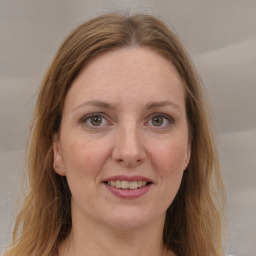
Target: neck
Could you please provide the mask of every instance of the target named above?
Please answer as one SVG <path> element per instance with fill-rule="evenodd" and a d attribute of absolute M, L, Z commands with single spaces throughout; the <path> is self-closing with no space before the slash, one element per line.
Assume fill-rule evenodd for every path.
<path fill-rule="evenodd" d="M 97 256 L 115 256 L 119 255 L 126 256 L 164 256 L 168 255 L 173 256 L 174 254 L 165 250 L 163 245 L 162 238 L 164 222 L 164 216 L 161 218 L 145 225 L 131 229 L 125 229 L 115 228 L 100 224 L 87 219 L 74 218 L 72 229 L 70 234 L 66 240 L 60 245 L 59 256 L 80 256 L 84 255 Z"/>

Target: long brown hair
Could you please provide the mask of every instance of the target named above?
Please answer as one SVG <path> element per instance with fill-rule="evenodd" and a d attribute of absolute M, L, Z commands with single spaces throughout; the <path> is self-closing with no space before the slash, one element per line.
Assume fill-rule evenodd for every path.
<path fill-rule="evenodd" d="M 177 38 L 160 20 L 148 15 L 136 15 L 128 17 L 118 14 L 106 14 L 91 20 L 79 26 L 68 36 L 60 47 L 43 81 L 38 98 L 34 116 L 31 127 L 31 134 L 27 162 L 29 188 L 24 200 L 22 208 L 17 216 L 13 234 L 13 241 L 5 256 L 36 255 L 44 256 L 55 255 L 59 245 L 68 235 L 72 226 L 70 201 L 71 194 L 65 177 L 58 176 L 53 168 L 53 136 L 59 129 L 61 121 L 64 99 L 73 81 L 90 61 L 97 56 L 118 48 L 140 46 L 150 48 L 166 58 L 175 66 L 184 82 L 186 95 L 186 108 L 189 127 L 191 150 L 191 159 L 188 167 L 184 174 L 181 186 L 175 199 L 167 211 L 163 235 L 164 245 L 178 255 L 187 256 L 217 256 L 222 255 L 221 237 L 221 219 L 220 208 L 224 193 L 219 169 L 218 158 L 211 131 L 208 113 L 200 83 L 192 64 L 186 52 Z"/>

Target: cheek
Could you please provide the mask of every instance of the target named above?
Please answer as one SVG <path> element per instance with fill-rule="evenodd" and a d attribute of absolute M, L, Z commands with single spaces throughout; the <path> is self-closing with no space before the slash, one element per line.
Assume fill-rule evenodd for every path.
<path fill-rule="evenodd" d="M 170 206 L 174 199 L 180 187 L 181 182 L 183 175 L 184 165 L 184 161 L 186 153 L 186 144 L 176 143 L 175 144 L 173 139 L 172 142 L 167 143 L 162 143 L 158 147 L 154 147 L 155 151 L 152 154 L 152 159 L 154 163 L 154 167 L 159 177 L 158 181 L 159 187 L 156 205 L 155 209 L 162 209 L 166 210 Z"/>
<path fill-rule="evenodd" d="M 108 156 L 108 151 L 109 151 L 106 147 L 107 144 L 105 142 L 99 143 L 101 142 L 78 136 L 70 140 L 66 140 L 63 146 L 64 150 L 63 154 L 63 158 L 66 168 L 67 176 L 74 176 L 75 174 L 80 176 L 80 178 L 97 175 L 100 171 L 101 167 L 103 166 L 105 161 Z"/>
<path fill-rule="evenodd" d="M 160 175 L 162 178 L 166 178 L 170 176 L 173 176 L 173 178 L 177 176 L 177 178 L 181 176 L 183 172 L 185 163 L 186 155 L 186 147 L 182 145 L 173 143 L 166 143 L 160 147 L 155 147 L 154 157 L 155 161 L 155 164 L 158 170 Z"/>

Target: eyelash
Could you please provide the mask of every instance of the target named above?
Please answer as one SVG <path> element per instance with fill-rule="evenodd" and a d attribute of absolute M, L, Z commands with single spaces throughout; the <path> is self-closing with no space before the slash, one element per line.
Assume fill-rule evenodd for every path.
<path fill-rule="evenodd" d="M 164 118 L 162 119 L 167 120 L 168 124 L 167 122 L 166 126 L 156 126 L 152 125 L 153 127 L 157 129 L 160 128 L 167 128 L 172 124 L 174 124 L 174 119 L 169 115 L 162 113 L 153 113 L 149 115 L 147 123 L 150 121 L 152 122 L 153 118 Z"/>
<path fill-rule="evenodd" d="M 79 123 L 85 125 L 91 129 L 99 129 L 102 127 L 102 123 L 98 126 L 86 123 L 88 122 L 86 121 L 90 121 L 91 118 L 98 117 L 103 118 L 101 119 L 108 123 L 107 126 L 111 126 L 111 122 L 108 121 L 108 119 L 105 114 L 100 112 L 95 112 L 97 113 L 92 113 L 85 116 L 80 119 Z M 148 126 L 147 124 L 151 121 L 152 123 L 153 118 L 162 118 L 168 122 L 165 126 L 156 126 L 152 124 L 151 125 L 156 129 L 167 128 L 172 124 L 174 124 L 174 119 L 169 115 L 162 113 L 151 113 L 146 119 L 148 120 L 144 123 Z M 103 126 L 105 126 L 104 124 Z"/>
<path fill-rule="evenodd" d="M 91 118 L 99 117 L 103 119 L 101 120 L 104 120 L 109 123 L 110 123 L 111 126 L 111 124 L 106 117 L 104 113 L 98 112 L 100 113 L 95 112 L 97 113 L 92 113 L 85 116 L 80 119 L 82 120 L 78 121 L 82 124 L 83 124 L 92 129 L 99 129 L 102 125 L 100 124 L 99 126 L 95 126 L 91 124 L 86 124 L 88 120 L 89 122 Z"/>

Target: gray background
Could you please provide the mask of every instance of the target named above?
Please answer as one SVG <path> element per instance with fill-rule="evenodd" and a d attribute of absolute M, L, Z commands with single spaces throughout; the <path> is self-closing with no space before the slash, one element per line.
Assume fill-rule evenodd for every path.
<path fill-rule="evenodd" d="M 226 214 L 229 225 L 229 237 L 226 249 L 227 254 L 242 256 L 256 256 L 256 185 L 256 100 L 256 1 L 250 0 L 179 0 L 123 1 L 105 0 L 91 1 L 46 0 L 42 1 L 34 0 L 0 0 L 0 217 L 0 253 L 9 239 L 15 211 L 15 201 L 19 193 L 21 175 L 23 167 L 28 133 L 28 126 L 40 82 L 57 48 L 69 31 L 80 23 L 99 14 L 111 11 L 134 12 L 140 12 L 153 14 L 164 19 L 179 36 L 189 51 L 202 77 L 208 92 L 208 96 L 212 104 L 213 117 L 216 128 L 216 135 L 227 194 Z"/>

